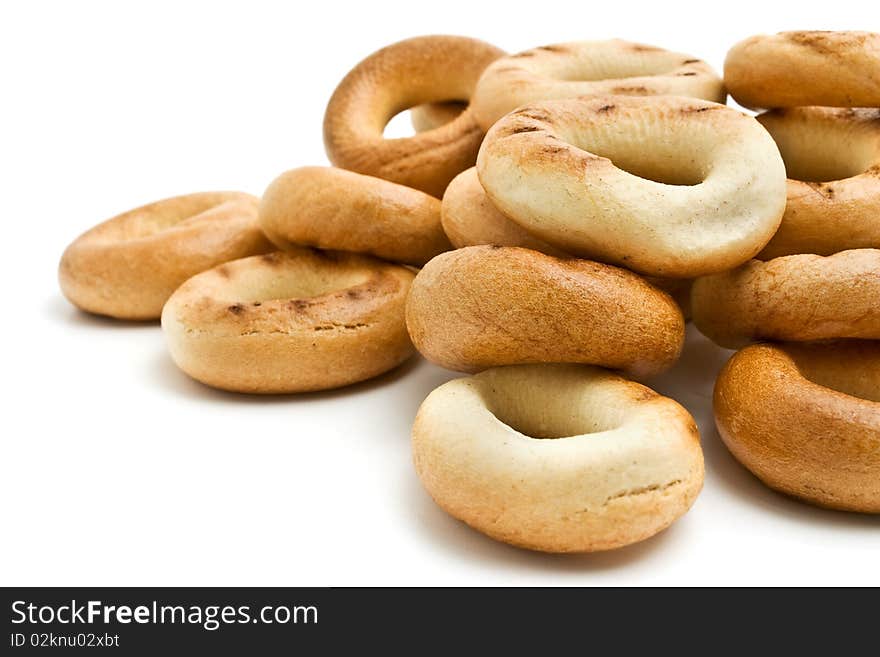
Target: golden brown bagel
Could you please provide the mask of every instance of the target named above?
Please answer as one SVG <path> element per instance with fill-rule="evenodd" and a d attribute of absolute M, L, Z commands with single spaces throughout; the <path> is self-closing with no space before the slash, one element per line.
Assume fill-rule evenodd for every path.
<path fill-rule="evenodd" d="M 530 249 L 554 256 L 568 258 L 572 256 L 533 236 L 498 210 L 487 196 L 477 176 L 476 169 L 472 167 L 458 175 L 450 184 L 444 194 L 441 208 L 443 228 L 455 248 L 483 245 L 516 246 Z M 687 279 L 671 279 L 656 277 L 645 277 L 648 282 L 670 294 L 679 305 L 686 319 L 690 318 L 690 295 L 691 281 Z"/>
<path fill-rule="evenodd" d="M 479 246 L 450 251 L 433 259 L 417 274 L 407 302 L 407 326 L 416 348 L 431 362 L 454 370 L 473 372 L 500 365 L 531 363 L 566 362 L 593 364 L 624 371 L 638 377 L 650 376 L 671 366 L 681 353 L 685 326 L 680 310 L 671 298 L 631 272 L 589 261 L 557 258 L 523 248 Z"/>
<path fill-rule="evenodd" d="M 539 239 L 504 215 L 489 199 L 479 181 L 475 167 L 471 167 L 454 178 L 447 188 L 442 200 L 441 211 L 442 226 L 451 243 L 457 248 L 480 245 L 517 246 L 534 250 L 558 257 L 571 257 L 567 253 Z"/>
<path fill-rule="evenodd" d="M 697 427 L 688 412 L 673 400 L 599 368 L 573 365 L 521 365 L 490 369 L 471 377 L 450 381 L 432 392 L 420 407 L 412 432 L 413 457 L 418 476 L 434 500 L 448 513 L 497 540 L 530 549 L 551 552 L 588 552 L 612 549 L 646 539 L 669 526 L 689 509 L 702 487 L 704 468 Z"/>
<path fill-rule="evenodd" d="M 545 101 L 519 108 L 496 123 L 485 138 L 478 157 L 477 170 L 484 189 L 498 209 L 540 239 L 573 254 L 623 266 L 646 275 L 674 278 L 686 278 L 729 269 L 756 255 L 775 233 L 784 211 L 786 196 L 785 168 L 773 139 L 753 117 L 709 101 L 676 97 L 614 96 Z"/>
<path fill-rule="evenodd" d="M 722 81 L 715 71 L 703 61 L 684 54 L 672 52 L 652 46 L 615 39 L 604 41 L 585 41 L 544 46 L 498 59 L 486 68 L 478 83 L 471 102 L 478 123 L 485 132 L 503 116 L 519 106 L 537 101 L 600 95 L 634 95 L 638 96 L 673 95 L 693 97 L 723 103 L 726 97 Z"/>
<path fill-rule="evenodd" d="M 714 410 L 719 433 L 734 457 L 770 487 L 817 505 L 843 510 L 880 513 L 880 346 L 877 342 L 846 341 L 819 345 L 781 345 L 761 344 L 748 347 L 734 355 L 720 374 L 715 387 Z"/>
<path fill-rule="evenodd" d="M 736 348 L 755 340 L 807 341 L 846 338 L 880 339 L 880 249 L 859 249 L 841 252 L 832 256 L 798 255 L 780 257 L 764 262 L 754 260 L 732 271 L 700 278 L 694 282 L 691 296 L 693 320 L 698 329 L 721 347 Z"/>
<path fill-rule="evenodd" d="M 162 326 L 173 361 L 191 377 L 208 385 L 232 391 L 252 393 L 287 393 L 330 389 L 368 379 L 394 368 L 413 353 L 404 322 L 404 301 L 414 275 L 407 268 L 360 255 L 293 247 L 289 253 L 274 253 L 237 260 L 202 273 L 188 280 L 171 296 L 162 313 Z"/>
<path fill-rule="evenodd" d="M 818 105 L 840 107 L 880 107 L 880 34 L 858 31 L 793 31 L 770 35 L 753 36 L 734 45 L 728 53 L 724 65 L 724 82 L 731 96 L 744 107 L 771 108 Z"/>
<path fill-rule="evenodd" d="M 483 134 L 468 110 L 446 125 L 407 138 L 385 139 L 383 133 L 385 126 L 399 112 L 410 107 L 436 101 L 469 100 L 480 74 L 486 66 L 505 53 L 493 46 L 471 38 L 452 36 L 424 36 L 401 41 L 386 47 L 369 56 L 348 73 L 336 89 L 326 109 L 324 120 L 324 142 L 330 162 L 339 167 L 382 178 L 421 190 L 439 198 L 450 180 L 461 171 L 473 165 Z"/>
<path fill-rule="evenodd" d="M 847 249 L 880 247 L 880 109 L 851 109 L 811 107 L 768 111 L 757 118 L 773 137 L 780 149 L 789 176 L 787 205 L 780 228 L 758 257 L 764 260 L 784 255 L 807 253 L 829 255 Z"/>
<path fill-rule="evenodd" d="M 420 191 L 381 179 L 331 167 L 305 167 L 285 172 L 268 187 L 260 204 L 259 223 L 266 235 L 281 249 L 287 249 L 291 244 L 371 254 L 388 260 L 420 266 L 436 255 L 452 248 L 440 224 L 440 201 Z"/>
<path fill-rule="evenodd" d="M 414 130 L 418 133 L 423 132 L 437 128 L 450 122 L 459 116 L 467 107 L 467 103 L 459 101 L 449 101 L 445 102 L 429 103 L 411 108 L 410 113 L 411 120 Z"/>
<path fill-rule="evenodd" d="M 272 250 L 272 246 L 257 226 L 257 197 L 240 192 L 203 192 L 165 199 L 123 213 L 92 228 L 69 245 L 62 256 L 59 267 L 59 281 L 63 293 L 71 303 L 88 312 L 124 319 L 146 320 L 159 318 L 164 303 L 179 285 L 195 274 L 227 261 Z"/>

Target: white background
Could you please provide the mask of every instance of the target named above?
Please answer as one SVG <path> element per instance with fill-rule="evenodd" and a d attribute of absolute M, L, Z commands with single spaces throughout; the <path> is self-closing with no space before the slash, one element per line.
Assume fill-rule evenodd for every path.
<path fill-rule="evenodd" d="M 873 2 L 724 3 L 628 2 L 384 2 L 187 3 L 4 2 L 0 11 L 0 183 L 2 190 L 3 421 L 0 466 L 0 583 L 10 585 L 712 584 L 880 584 L 880 518 L 813 509 L 768 491 L 731 459 L 714 431 L 709 403 L 714 376 L 728 354 L 690 332 L 686 356 L 675 370 L 654 383 L 656 388 L 680 400 L 695 414 L 702 431 L 707 467 L 705 488 L 692 511 L 668 531 L 644 543 L 612 553 L 570 557 L 535 554 L 497 544 L 444 515 L 423 492 L 410 464 L 409 429 L 418 405 L 431 389 L 455 375 L 417 359 L 372 383 L 329 393 L 257 399 L 212 391 L 186 378 L 168 359 L 159 325 L 123 323 L 86 316 L 69 306 L 58 291 L 55 266 L 65 245 L 88 227 L 123 210 L 170 195 L 213 189 L 240 189 L 259 194 L 278 173 L 294 166 L 325 163 L 321 132 L 323 108 L 339 79 L 362 57 L 394 40 L 426 33 L 455 33 L 481 37 L 510 51 L 567 40 L 619 37 L 651 43 L 705 58 L 719 70 L 727 47 L 752 33 L 808 28 L 880 30 L 880 16 Z"/>

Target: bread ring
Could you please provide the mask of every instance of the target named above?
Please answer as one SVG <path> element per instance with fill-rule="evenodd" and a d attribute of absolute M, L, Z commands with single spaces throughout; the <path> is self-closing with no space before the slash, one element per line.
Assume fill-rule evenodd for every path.
<path fill-rule="evenodd" d="M 485 67 L 504 53 L 493 46 L 471 38 L 451 36 L 424 36 L 401 41 L 380 50 L 366 58 L 347 74 L 335 91 L 327 107 L 324 119 L 324 141 L 329 159 L 336 166 L 379 177 L 427 192 L 439 198 L 450 180 L 459 172 L 473 165 L 483 134 L 468 110 L 446 125 L 407 138 L 385 139 L 382 132 L 392 117 L 404 109 L 430 102 L 456 100 L 469 100 L 477 80 Z"/>
<path fill-rule="evenodd" d="M 880 344 L 874 342 L 847 341 L 820 345 L 753 345 L 735 354 L 723 369 L 715 386 L 714 411 L 719 434 L 734 456 L 769 487 L 818 505 L 843 510 L 880 513 Z"/>
<path fill-rule="evenodd" d="M 490 369 L 471 377 L 450 381 L 432 392 L 421 405 L 411 434 L 415 468 L 426 490 L 447 513 L 495 539 L 521 547 L 548 552 L 586 552 L 613 549 L 648 538 L 669 526 L 690 508 L 702 487 L 704 468 L 698 430 L 690 414 L 676 402 L 645 387 L 598 368 L 572 365 L 523 365 Z"/>
<path fill-rule="evenodd" d="M 467 107 L 467 103 L 459 101 L 448 101 L 444 102 L 428 103 L 411 108 L 410 113 L 411 120 L 414 130 L 418 133 L 425 132 L 447 124 L 459 116 Z"/>
<path fill-rule="evenodd" d="M 227 261 L 272 250 L 272 246 L 257 226 L 257 197 L 240 192 L 203 192 L 165 199 L 126 212 L 97 225 L 79 237 L 67 247 L 59 263 L 59 281 L 62 292 L 71 303 L 88 312 L 124 319 L 141 320 L 158 319 L 165 302 L 179 285 L 195 274 Z"/>
<path fill-rule="evenodd" d="M 522 248 L 477 246 L 451 251 L 434 258 L 417 274 L 407 302 L 406 319 L 412 342 L 427 359 L 449 369 L 472 372 L 500 365 L 531 363 L 566 362 L 593 364 L 624 371 L 638 377 L 646 377 L 670 367 L 680 355 L 684 337 L 684 322 L 680 311 L 671 298 L 631 272 L 584 260 L 556 258 Z"/>
<path fill-rule="evenodd" d="M 359 255 L 294 248 L 288 253 L 273 253 L 233 261 L 197 275 L 182 285 L 169 299 L 162 312 L 162 326 L 173 361 L 190 376 L 210 386 L 238 392 L 257 393 L 287 393 L 330 389 L 368 379 L 396 367 L 414 352 L 404 325 L 404 303 L 414 274 L 406 268 Z"/>
<path fill-rule="evenodd" d="M 694 282 L 691 296 L 693 320 L 698 329 L 717 344 L 724 347 L 737 348 L 753 340 L 809 341 L 842 338 L 880 339 L 880 249 L 859 249 L 841 252 L 832 256 L 796 255 L 777 258 L 764 262 L 754 260 L 733 271 L 700 278 Z"/>
<path fill-rule="evenodd" d="M 443 228 L 455 248 L 480 245 L 515 246 L 531 249 L 556 257 L 568 258 L 572 256 L 533 236 L 498 210 L 487 196 L 477 176 L 476 169 L 472 167 L 458 175 L 450 184 L 444 194 L 441 208 Z M 679 305 L 686 319 L 690 318 L 690 295 L 691 281 L 687 279 L 671 279 L 655 277 L 646 277 L 649 283 L 670 294 Z"/>
<path fill-rule="evenodd" d="M 793 31 L 770 35 L 753 36 L 734 45 L 727 54 L 724 66 L 724 81 L 731 96 L 744 107 L 771 108 L 818 105 L 838 107 L 880 107 L 880 34 L 860 31 Z"/>
<path fill-rule="evenodd" d="M 647 275 L 684 279 L 731 268 L 756 255 L 777 230 L 786 204 L 785 167 L 773 140 L 755 119 L 730 108 L 706 101 L 673 97 L 650 98 L 618 96 L 547 101 L 523 107 L 502 118 L 488 133 L 478 155 L 477 169 L 482 186 L 499 210 L 538 237 L 573 254 L 623 266 Z"/>
<path fill-rule="evenodd" d="M 770 111 L 756 118 L 770 132 L 779 147 L 789 176 L 787 205 L 779 230 L 759 255 L 760 259 L 803 253 L 829 255 L 847 249 L 880 247 L 880 115 L 880 109 L 852 109 L 806 107 Z"/>
<path fill-rule="evenodd" d="M 672 52 L 652 46 L 615 39 L 614 40 L 574 42 L 541 47 L 498 59 L 486 68 L 478 83 L 471 102 L 478 123 L 485 132 L 503 116 L 521 105 L 538 101 L 600 95 L 634 95 L 638 96 L 675 95 L 693 97 L 724 103 L 726 96 L 722 81 L 709 65 L 688 55 Z"/>
<path fill-rule="evenodd" d="M 268 187 L 260 204 L 259 223 L 266 235 L 281 249 L 287 249 L 291 244 L 371 254 L 388 260 L 420 266 L 436 255 L 452 248 L 440 224 L 440 201 L 420 191 L 377 178 L 331 167 L 305 167 L 285 172 Z"/>

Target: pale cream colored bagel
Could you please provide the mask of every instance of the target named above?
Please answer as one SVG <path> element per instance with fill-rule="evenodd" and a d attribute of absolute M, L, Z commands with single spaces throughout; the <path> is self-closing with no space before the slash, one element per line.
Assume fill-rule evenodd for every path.
<path fill-rule="evenodd" d="M 59 280 L 62 292 L 71 303 L 88 312 L 124 319 L 141 320 L 158 319 L 165 302 L 178 286 L 193 275 L 229 260 L 270 251 L 272 247 L 257 225 L 257 197 L 239 192 L 203 192 L 165 199 L 126 212 L 97 225 L 79 237 L 67 247 L 60 261 Z"/>
<path fill-rule="evenodd" d="M 331 389 L 371 378 L 396 367 L 413 353 L 404 322 L 405 298 L 414 274 L 408 268 L 359 255 L 294 247 L 290 252 L 269 254 L 232 261 L 191 278 L 174 293 L 162 311 L 162 326 L 173 361 L 191 377 L 208 385 L 232 391 L 252 393 L 287 393 Z"/>
<path fill-rule="evenodd" d="M 691 296 L 693 321 L 701 332 L 721 346 L 735 349 L 753 340 L 808 341 L 842 338 L 880 339 L 880 249 L 859 249 L 841 252 L 832 256 L 800 255 L 786 256 L 763 262 L 754 260 L 732 271 L 700 278 L 694 282 Z"/>
<path fill-rule="evenodd" d="M 523 248 L 477 246 L 448 252 L 433 259 L 417 274 L 406 305 L 407 326 L 415 347 L 430 361 L 453 370 L 472 372 L 500 365 L 557 362 L 585 363 L 618 369 L 638 377 L 647 377 L 670 367 L 679 357 L 684 337 L 684 320 L 678 307 L 670 297 L 631 272 L 610 266 L 583 260 L 557 258 Z"/>
<path fill-rule="evenodd" d="M 852 511 L 880 513 L 880 342 L 842 341 L 818 345 L 753 345 L 735 354 L 720 374 L 715 387 L 714 410 L 718 430 L 727 447 L 740 462 L 770 487 L 820 506 Z"/>
<path fill-rule="evenodd" d="M 550 552 L 589 552 L 617 548 L 648 538 L 669 526 L 690 508 L 702 487 L 704 468 L 698 430 L 690 414 L 676 402 L 645 387 L 596 367 L 569 365 L 523 365 L 489 369 L 477 375 L 451 381 L 433 391 L 421 405 L 411 434 L 415 468 L 426 490 L 446 512 L 492 538 L 524 548 Z"/>
<path fill-rule="evenodd" d="M 451 248 L 440 222 L 440 201 L 420 191 L 381 179 L 331 167 L 305 167 L 285 172 L 273 181 L 264 194 L 259 209 L 259 224 L 271 241 L 283 250 L 292 244 L 371 254 L 392 261 L 420 266 L 436 255 Z"/>
<path fill-rule="evenodd" d="M 439 198 L 450 180 L 461 171 L 473 165 L 483 134 L 469 110 L 443 126 L 407 138 L 385 139 L 382 132 L 389 121 L 403 109 L 437 101 L 468 101 L 480 74 L 488 64 L 504 54 L 501 50 L 479 40 L 454 36 L 425 36 L 404 40 L 386 47 L 369 56 L 348 73 L 336 89 L 326 109 L 324 120 L 324 142 L 330 162 L 339 167 L 382 178 L 421 190 Z"/>
<path fill-rule="evenodd" d="M 411 108 L 410 113 L 411 122 L 415 131 L 418 133 L 434 129 L 447 124 L 459 116 L 467 107 L 467 103 L 459 101 L 448 101 L 446 102 L 428 103 Z"/>
<path fill-rule="evenodd" d="M 789 179 L 787 205 L 779 230 L 759 255 L 760 260 L 785 255 L 807 253 L 826 255 L 849 249 L 880 247 L 880 109 L 853 109 L 804 107 L 769 111 L 759 116 L 758 120 L 775 139 L 785 163 Z"/>
<path fill-rule="evenodd" d="M 839 107 L 880 107 L 880 34 L 860 31 L 793 31 L 770 35 L 753 36 L 734 45 L 727 54 L 724 66 L 724 82 L 731 96 L 744 107 L 773 108 L 817 105 Z"/>
<path fill-rule="evenodd" d="M 457 248 L 482 245 L 515 246 L 531 249 L 553 256 L 567 258 L 572 256 L 533 236 L 498 210 L 487 196 L 477 176 L 476 168 L 472 167 L 458 175 L 450 184 L 444 194 L 441 208 L 443 228 L 453 245 Z M 648 282 L 670 294 L 679 305 L 686 319 L 690 318 L 690 295 L 691 281 L 687 279 L 671 279 L 656 277 L 645 277 Z"/>
<path fill-rule="evenodd" d="M 615 40 L 574 42 L 541 47 L 498 59 L 486 68 L 478 83 L 471 102 L 478 123 L 485 132 L 503 116 L 521 105 L 538 101 L 600 95 L 634 95 L 639 96 L 672 95 L 692 97 L 723 103 L 726 98 L 722 80 L 708 64 L 691 56 L 643 44 Z"/>
<path fill-rule="evenodd" d="M 773 139 L 755 119 L 733 109 L 706 101 L 676 97 L 615 96 L 547 101 L 523 107 L 502 118 L 488 133 L 478 155 L 477 169 L 481 183 L 497 208 L 538 238 L 576 255 L 620 265 L 649 276 L 684 278 L 730 269 L 756 255 L 778 229 L 786 201 L 785 167 Z"/>

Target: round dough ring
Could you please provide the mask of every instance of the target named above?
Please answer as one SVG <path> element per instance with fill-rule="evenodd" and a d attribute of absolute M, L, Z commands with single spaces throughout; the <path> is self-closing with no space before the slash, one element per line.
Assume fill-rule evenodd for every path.
<path fill-rule="evenodd" d="M 754 260 L 734 270 L 697 279 L 694 283 L 691 294 L 693 322 L 701 332 L 722 347 L 738 348 L 752 341 L 772 340 L 801 342 L 842 338 L 880 339 L 880 249 L 856 249 L 825 257 L 805 254 L 781 257 L 765 262 Z"/>
<path fill-rule="evenodd" d="M 371 254 L 391 261 L 420 266 L 436 255 L 452 248 L 440 224 L 440 203 L 436 198 L 417 190 L 381 179 L 331 167 L 303 167 L 286 172 L 274 180 L 265 192 L 260 205 L 259 220 L 261 228 L 278 248 L 287 249 L 291 244 Z"/>
<path fill-rule="evenodd" d="M 257 197 L 242 192 L 203 192 L 165 199 L 125 212 L 90 229 L 67 247 L 59 263 L 59 282 L 63 293 L 71 303 L 88 312 L 129 320 L 150 320 L 159 318 L 164 304 L 177 287 L 193 275 L 227 261 L 270 251 L 274 248 L 257 225 Z"/>
<path fill-rule="evenodd" d="M 734 355 L 721 372 L 715 386 L 714 409 L 717 427 L 724 442 L 738 460 L 769 487 L 817 505 L 841 510 L 880 513 L 880 343 L 865 341 L 843 341 L 818 345 L 761 344 L 748 347 Z"/>
<path fill-rule="evenodd" d="M 488 133 L 478 155 L 477 170 L 484 189 L 498 209 L 540 239 L 575 255 L 620 265 L 650 276 L 685 278 L 731 269 L 756 255 L 777 231 L 786 204 L 786 172 L 776 143 L 754 118 L 728 107 L 701 100 L 672 97 L 616 96 L 547 101 L 524 106 L 501 119 Z"/>
<path fill-rule="evenodd" d="M 811 107 L 772 110 L 756 118 L 773 137 L 780 149 L 789 176 L 786 209 L 778 231 L 757 258 L 765 260 L 780 256 L 804 253 L 828 255 L 848 249 L 880 247 L 880 120 L 880 109 L 851 109 Z"/>
<path fill-rule="evenodd" d="M 805 106 L 860 107 L 880 107 L 880 34 L 860 31 L 792 31 L 771 35 L 752 36 L 734 45 L 727 54 L 724 66 L 724 81 L 731 96 L 741 105 L 752 108 L 771 108 Z"/>
<path fill-rule="evenodd" d="M 431 496 L 447 513 L 497 540 L 530 549 L 551 552 L 588 552 L 613 549 L 646 539 L 669 526 L 689 509 L 702 487 L 704 468 L 698 430 L 691 416 L 677 402 L 599 368 L 569 365 L 523 365 L 490 369 L 472 377 L 450 381 L 432 392 L 420 407 L 412 432 L 413 459 L 420 479 Z"/>
<path fill-rule="evenodd" d="M 450 180 L 461 171 L 473 165 L 483 135 L 468 109 L 450 123 L 408 138 L 384 139 L 384 128 L 395 115 L 408 108 L 431 102 L 469 99 L 484 67 L 505 53 L 493 46 L 471 38 L 451 36 L 424 36 L 401 41 L 386 47 L 369 56 L 348 73 L 336 89 L 328 104 L 324 119 L 324 141 L 328 157 L 334 165 L 415 188 L 439 198 Z"/>
<path fill-rule="evenodd" d="M 286 393 L 331 389 L 372 378 L 399 365 L 414 352 L 404 324 L 405 299 L 414 275 L 409 269 L 360 255 L 297 248 L 285 253 L 273 253 L 229 262 L 191 278 L 172 295 L 162 312 L 162 326 L 173 361 L 191 377 L 213 387 L 246 393 Z"/>
<path fill-rule="evenodd" d="M 722 81 L 707 63 L 690 56 L 643 44 L 615 40 L 574 42 L 541 47 L 498 59 L 486 68 L 478 83 L 471 102 L 478 123 L 485 132 L 503 116 L 521 105 L 538 101 L 588 96 L 631 95 L 641 96 L 670 95 L 693 97 L 723 103 L 726 97 Z"/>
<path fill-rule="evenodd" d="M 555 258 L 532 250 L 512 247 L 473 246 L 441 254 L 426 265 L 415 278 L 406 306 L 407 325 L 415 347 L 430 361 L 453 370 L 472 372 L 500 365 L 558 362 L 584 363 L 619 369 L 641 379 L 669 368 L 679 357 L 684 341 L 684 322 L 680 309 L 670 297 L 635 274 L 619 268 L 583 260 Z"/>

